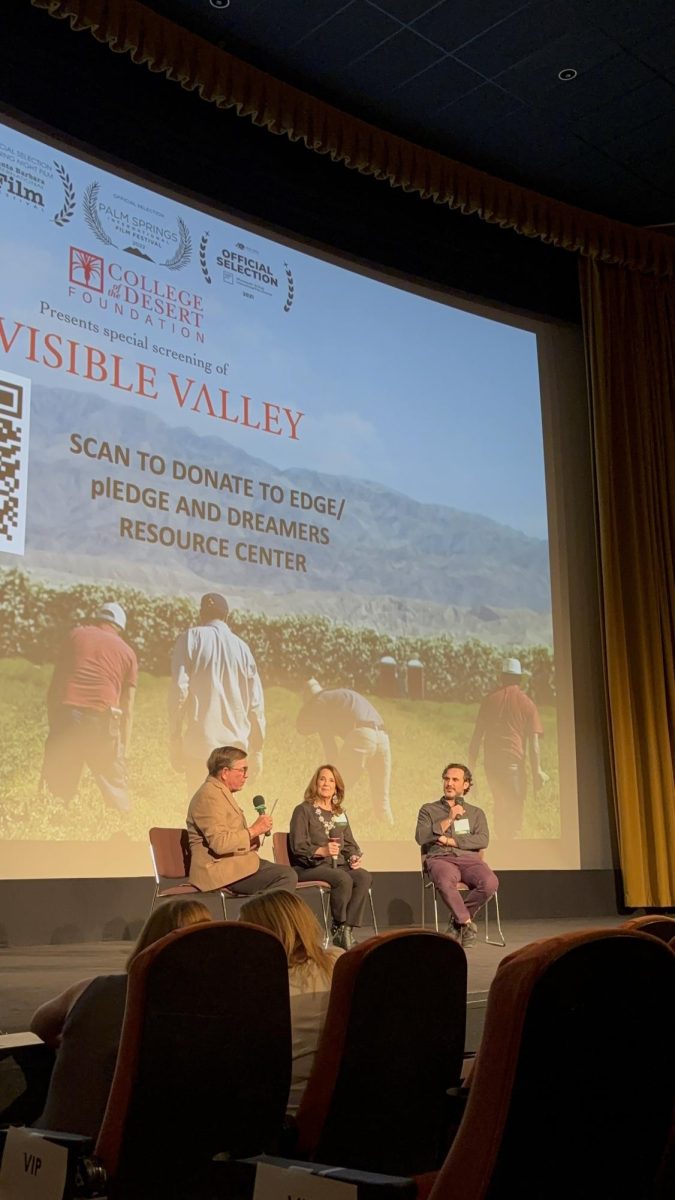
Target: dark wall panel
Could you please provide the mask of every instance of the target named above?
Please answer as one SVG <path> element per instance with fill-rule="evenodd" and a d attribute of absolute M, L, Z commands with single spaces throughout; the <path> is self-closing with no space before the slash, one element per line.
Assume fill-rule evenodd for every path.
<path fill-rule="evenodd" d="M 155 883 L 151 878 L 137 879 L 0 881 L 0 945 L 50 945 L 134 938 L 149 911 Z M 500 905 L 502 921 L 609 916 L 618 912 L 614 871 L 609 870 L 592 871 L 500 872 Z M 375 877 L 374 895 L 380 928 L 421 924 L 421 878 L 415 872 L 383 873 Z M 222 917 L 219 898 L 208 897 L 215 917 Z M 239 903 L 228 901 L 228 917 L 235 918 L 238 913 Z M 427 907 L 427 924 L 432 920 L 431 903 Z"/>

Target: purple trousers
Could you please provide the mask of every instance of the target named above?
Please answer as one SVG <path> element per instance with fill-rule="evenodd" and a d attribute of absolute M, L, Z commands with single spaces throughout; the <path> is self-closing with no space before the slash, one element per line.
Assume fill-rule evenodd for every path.
<path fill-rule="evenodd" d="M 477 854 L 460 858 L 450 855 L 432 855 L 426 858 L 426 868 L 429 876 L 451 912 L 452 916 L 457 924 L 463 924 L 472 919 L 474 915 L 497 891 L 499 884 L 498 878 L 486 863 Z M 460 892 L 457 887 L 461 882 L 469 888 L 468 892 Z"/>

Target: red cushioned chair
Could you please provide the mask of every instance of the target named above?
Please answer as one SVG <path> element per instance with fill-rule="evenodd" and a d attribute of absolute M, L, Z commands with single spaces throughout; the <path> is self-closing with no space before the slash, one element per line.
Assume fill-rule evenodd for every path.
<path fill-rule="evenodd" d="M 262 893 L 257 892 L 244 896 L 238 895 L 227 886 L 204 892 L 189 882 L 190 854 L 187 828 L 153 827 L 149 832 L 150 851 L 153 864 L 156 885 L 150 908 L 151 913 L 158 900 L 191 895 L 207 896 L 218 895 L 221 901 L 224 919 L 228 919 L 226 900 L 232 899 L 242 902 Z"/>
<path fill-rule="evenodd" d="M 655 914 L 636 917 L 626 922 L 620 927 L 624 930 L 648 933 L 666 942 L 670 942 L 675 936 L 675 917 L 671 917 L 664 914 Z"/>
<path fill-rule="evenodd" d="M 274 1149 L 282 1127 L 290 1082 L 291 1060 L 290 1012 L 287 961 L 281 942 L 269 931 L 243 923 L 215 922 L 174 931 L 141 953 L 130 967 L 126 1009 L 114 1079 L 96 1150 L 112 1181 L 108 1196 L 128 1200 L 138 1197 L 189 1195 L 190 1181 L 207 1171 L 213 1155 L 244 1156 Z"/>
<path fill-rule="evenodd" d="M 442 1162 L 454 1130 L 452 1103 L 447 1093 L 460 1083 L 465 1038 L 467 959 L 458 943 L 437 933 L 405 930 L 385 934 L 362 943 L 336 961 L 327 1016 L 312 1072 L 297 1115 L 296 1157 L 362 1169 L 407 1175 L 435 1168 Z"/>
<path fill-rule="evenodd" d="M 313 889 L 319 893 L 324 930 L 324 936 L 325 946 L 329 945 L 331 940 L 330 936 L 329 915 L 330 911 L 329 900 L 331 888 L 328 883 L 318 880 L 314 881 L 308 880 L 297 883 L 297 891 L 308 891 Z M 291 866 L 288 841 L 289 834 L 285 832 L 274 832 L 272 836 L 273 840 L 273 856 L 275 863 L 287 866 Z"/>
<path fill-rule="evenodd" d="M 460 1129 L 430 1193 L 430 1200 L 477 1200 L 522 1197 L 552 1200 L 573 1197 L 609 1197 L 620 1200 L 654 1197 L 653 1183 L 663 1165 L 673 1121 L 675 1065 L 675 958 L 667 946 L 646 934 L 615 929 L 571 934 L 530 945 L 502 960 L 490 990 L 484 1032 Z"/>

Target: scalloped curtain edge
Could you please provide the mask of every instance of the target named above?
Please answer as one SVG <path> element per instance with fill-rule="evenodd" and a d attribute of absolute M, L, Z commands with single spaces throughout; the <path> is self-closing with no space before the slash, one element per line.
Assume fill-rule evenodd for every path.
<path fill-rule="evenodd" d="M 33 7 L 46 10 L 53 18 L 69 20 L 73 31 L 86 30 L 116 53 L 129 53 L 133 61 L 180 84 L 187 91 L 197 90 L 203 100 L 229 109 L 278 135 L 283 135 L 352 169 L 442 205 L 585 257 L 661 277 L 675 276 L 675 246 L 669 238 L 577 208 L 457 162 L 362 121 L 255 68 L 133 0 L 29 0 Z"/>

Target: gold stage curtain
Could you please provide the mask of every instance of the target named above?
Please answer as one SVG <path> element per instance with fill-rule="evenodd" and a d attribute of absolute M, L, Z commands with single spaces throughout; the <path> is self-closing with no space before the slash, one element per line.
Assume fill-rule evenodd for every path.
<path fill-rule="evenodd" d="M 675 725 L 675 484 L 675 291 L 674 284 L 581 258 L 579 263 L 594 446 L 606 682 L 617 828 L 627 905 L 665 907 L 675 904 L 675 791 L 672 737 Z"/>
<path fill-rule="evenodd" d="M 564 249 L 658 275 L 675 277 L 675 244 L 668 237 L 599 216 L 494 177 L 370 125 L 255 68 L 147 8 L 136 0 L 29 0 L 37 8 L 46 9 L 53 17 L 69 19 L 73 30 L 87 30 L 117 53 L 129 53 L 134 61 L 177 82 L 187 90 L 198 90 L 202 98 L 221 107 L 234 107 L 239 114 L 277 134 L 282 134 L 353 169 L 442 204 Z"/>

